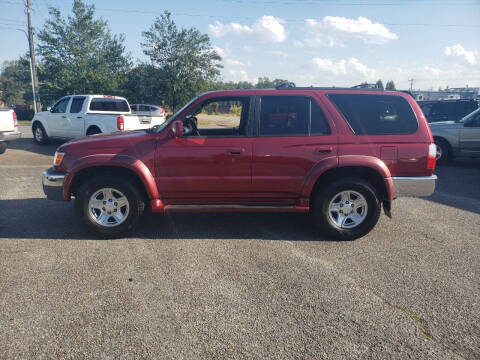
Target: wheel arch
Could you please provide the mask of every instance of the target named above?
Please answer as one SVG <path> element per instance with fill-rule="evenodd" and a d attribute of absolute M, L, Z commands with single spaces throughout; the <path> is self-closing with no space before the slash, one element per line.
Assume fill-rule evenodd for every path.
<path fill-rule="evenodd" d="M 114 159 L 103 156 L 88 156 L 79 160 L 73 165 L 66 178 L 63 190 L 63 198 L 68 201 L 73 193 L 74 196 L 80 184 L 87 179 L 100 174 L 106 174 L 111 175 L 124 176 L 134 182 L 139 186 L 140 190 L 144 192 L 146 200 L 151 199 L 158 199 L 159 195 L 154 178 L 148 167 L 141 161 L 128 156 L 118 156 Z"/>
<path fill-rule="evenodd" d="M 49 134 L 49 130 L 47 126 L 46 127 L 46 122 L 41 120 L 41 119 L 36 118 L 35 120 L 35 117 L 32 121 L 31 129 L 33 134 L 34 132 L 34 127 L 36 124 L 40 124 L 43 128 L 48 137 Z"/>
<path fill-rule="evenodd" d="M 90 124 L 86 130 L 85 134 L 88 135 L 89 131 L 93 129 L 98 129 L 99 133 L 103 133 L 102 129 L 97 125 L 95 124 L 91 124 L 91 126 Z"/>

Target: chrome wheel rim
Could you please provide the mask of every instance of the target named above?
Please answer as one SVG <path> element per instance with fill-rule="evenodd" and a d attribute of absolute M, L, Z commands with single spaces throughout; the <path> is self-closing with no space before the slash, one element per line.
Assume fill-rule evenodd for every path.
<path fill-rule="evenodd" d="M 43 133 L 40 127 L 37 127 L 35 130 L 35 137 L 37 140 L 38 141 L 42 141 L 43 137 Z"/>
<path fill-rule="evenodd" d="M 360 225 L 366 218 L 368 210 L 368 205 L 364 196 L 355 191 L 347 190 L 336 194 L 331 200 L 329 204 L 329 218 L 334 224 L 340 228 L 347 229 L 351 229 Z"/>
<path fill-rule="evenodd" d="M 113 188 L 102 188 L 94 193 L 89 199 L 88 206 L 89 215 L 93 221 L 99 225 L 107 227 L 114 227 L 123 223 L 129 215 L 129 202 L 126 196 L 118 190 Z"/>
<path fill-rule="evenodd" d="M 442 147 L 437 144 L 436 145 L 436 160 L 439 160 L 442 156 L 443 152 Z"/>

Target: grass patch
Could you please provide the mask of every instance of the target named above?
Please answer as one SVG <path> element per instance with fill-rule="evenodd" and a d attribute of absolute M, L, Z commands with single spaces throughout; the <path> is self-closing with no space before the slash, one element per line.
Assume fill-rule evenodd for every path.
<path fill-rule="evenodd" d="M 31 125 L 32 122 L 28 120 L 19 120 L 18 123 L 20 125 L 27 125 L 27 126 Z"/>

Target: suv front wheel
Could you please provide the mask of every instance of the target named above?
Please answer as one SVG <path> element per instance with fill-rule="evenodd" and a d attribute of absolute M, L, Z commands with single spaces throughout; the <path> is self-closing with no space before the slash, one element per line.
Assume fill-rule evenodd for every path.
<path fill-rule="evenodd" d="M 77 193 L 75 204 L 77 214 L 90 231 L 99 236 L 105 238 L 114 238 L 131 233 L 137 227 L 141 215 L 144 209 L 145 204 L 140 192 L 131 182 L 121 179 L 108 176 L 99 176 L 89 181 L 81 186 Z"/>
<path fill-rule="evenodd" d="M 319 228 L 321 232 L 332 238 L 339 240 L 353 240 L 362 237 L 372 230 L 378 221 L 380 214 L 381 206 L 380 201 L 373 187 L 365 180 L 358 178 L 346 178 L 335 182 L 318 191 L 314 194 L 312 214 L 315 225 Z"/>

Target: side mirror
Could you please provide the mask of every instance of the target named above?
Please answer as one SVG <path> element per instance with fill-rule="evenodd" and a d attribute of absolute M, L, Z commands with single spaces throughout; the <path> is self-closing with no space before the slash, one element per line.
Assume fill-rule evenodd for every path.
<path fill-rule="evenodd" d="M 50 106 L 49 106 L 46 108 L 48 109 L 46 110 L 51 112 L 52 111 L 52 107 Z"/>
<path fill-rule="evenodd" d="M 174 132 L 174 136 L 178 138 L 183 136 L 184 132 L 183 123 L 181 120 L 176 120 L 175 122 L 174 120 L 173 126 L 172 128 Z"/>

